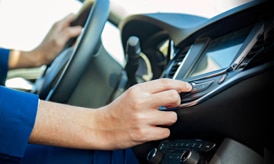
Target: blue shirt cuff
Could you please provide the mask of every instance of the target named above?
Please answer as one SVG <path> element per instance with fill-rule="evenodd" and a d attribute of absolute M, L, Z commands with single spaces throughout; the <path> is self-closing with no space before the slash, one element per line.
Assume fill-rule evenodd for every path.
<path fill-rule="evenodd" d="M 10 50 L 8 49 L 0 48 L 0 85 L 4 85 L 6 80 L 8 69 L 8 62 Z"/>

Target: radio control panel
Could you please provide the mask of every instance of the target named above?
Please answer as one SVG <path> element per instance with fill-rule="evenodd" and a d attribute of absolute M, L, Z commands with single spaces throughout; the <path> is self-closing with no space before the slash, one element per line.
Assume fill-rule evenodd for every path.
<path fill-rule="evenodd" d="M 147 155 L 147 160 L 152 164 L 201 164 L 205 161 L 203 155 L 208 152 L 215 148 L 216 144 L 212 142 L 197 139 L 191 140 L 193 139 L 188 139 L 186 140 L 165 140 L 160 143 L 157 148 L 153 148 Z"/>

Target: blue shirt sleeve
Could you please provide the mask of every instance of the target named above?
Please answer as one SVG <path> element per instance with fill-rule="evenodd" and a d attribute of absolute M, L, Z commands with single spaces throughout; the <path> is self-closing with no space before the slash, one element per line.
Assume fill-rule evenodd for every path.
<path fill-rule="evenodd" d="M 19 91 L 0 86 L 0 155 L 22 158 L 28 143 L 28 141 L 34 125 L 39 100 L 38 95 L 33 94 L 21 91 Z"/>
<path fill-rule="evenodd" d="M 0 85 L 4 85 L 6 80 L 8 69 L 8 62 L 10 50 L 8 49 L 0 48 Z"/>
<path fill-rule="evenodd" d="M 74 149 L 59 147 L 41 145 L 29 144 L 24 156 L 21 161 L 20 164 L 42 164 L 40 163 L 47 164 L 90 164 L 139 164 L 139 162 L 132 149 L 126 149 L 109 151 L 89 150 Z"/>
<path fill-rule="evenodd" d="M 112 164 L 139 164 L 138 160 L 131 149 L 108 151 L 95 151 L 89 150 L 73 149 L 42 145 L 36 145 L 28 144 L 29 137 L 34 125 L 39 100 L 38 95 L 15 90 L 0 86 L 0 163 L 16 164 L 43 163 L 57 164 L 61 163 L 72 164 L 78 163 L 89 164 L 107 163 Z"/>

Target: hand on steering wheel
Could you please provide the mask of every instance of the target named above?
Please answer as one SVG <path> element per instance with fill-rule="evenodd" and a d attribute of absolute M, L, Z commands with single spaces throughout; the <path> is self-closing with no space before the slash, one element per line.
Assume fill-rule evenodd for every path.
<path fill-rule="evenodd" d="M 83 29 L 81 34 L 76 38 L 73 39 L 68 42 L 63 50 L 54 60 L 39 79 L 37 79 L 33 92 L 37 93 L 41 99 L 54 101 L 59 102 L 66 102 L 71 94 L 73 90 L 76 86 L 83 72 L 97 50 L 97 46 L 100 40 L 103 29 L 108 17 L 109 13 L 109 0 L 101 0 L 91 1 L 87 0 L 80 11 L 78 17 L 71 25 L 83 25 Z"/>

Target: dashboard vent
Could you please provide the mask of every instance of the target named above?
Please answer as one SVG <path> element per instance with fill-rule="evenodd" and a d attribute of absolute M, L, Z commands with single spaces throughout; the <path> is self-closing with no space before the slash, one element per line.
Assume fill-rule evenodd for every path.
<path fill-rule="evenodd" d="M 274 32 L 273 27 L 272 29 L 268 31 L 264 36 L 264 34 L 260 34 L 258 35 L 256 43 L 247 55 L 245 59 L 241 64 L 242 67 L 245 67 L 245 69 L 258 65 L 272 58 L 273 58 L 273 54 L 269 52 L 272 48 L 273 50 L 274 38 Z M 249 64 L 246 64 L 247 63 Z"/>
<path fill-rule="evenodd" d="M 190 48 L 189 46 L 187 47 L 182 49 L 178 52 L 178 56 L 177 54 L 172 62 L 172 66 L 169 70 L 166 75 L 167 78 L 173 78 L 173 77 L 175 74 L 177 70 L 182 63 L 186 55 Z"/>

